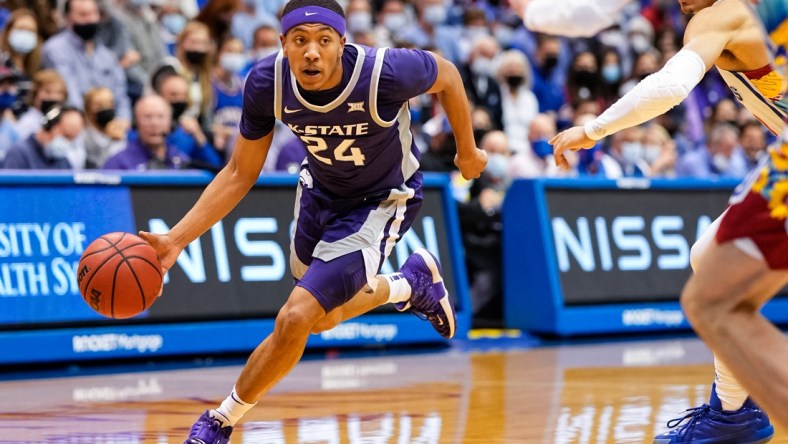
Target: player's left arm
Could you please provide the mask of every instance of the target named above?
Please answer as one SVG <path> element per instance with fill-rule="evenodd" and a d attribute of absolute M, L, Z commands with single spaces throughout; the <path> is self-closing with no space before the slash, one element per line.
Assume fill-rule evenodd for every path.
<path fill-rule="evenodd" d="M 663 114 L 684 100 L 721 55 L 741 22 L 737 17 L 719 17 L 719 11 L 709 8 L 693 16 L 685 32 L 685 44 L 682 50 L 672 57 L 662 69 L 644 79 L 595 119 L 586 123 L 584 127 L 573 127 L 554 136 L 549 142 L 554 148 L 554 155 L 557 166 L 567 170 L 569 166 L 563 153 L 568 150 L 586 149 L 595 145 L 596 141 L 623 129 L 633 127 Z"/>
<path fill-rule="evenodd" d="M 486 153 L 476 147 L 473 134 L 470 107 L 460 74 L 455 65 L 438 55 L 430 53 L 435 59 L 437 66 L 437 75 L 434 83 L 427 93 L 436 94 L 446 114 L 454 133 L 457 147 L 457 155 L 455 159 L 455 163 L 464 177 L 468 179 L 479 177 L 487 162 Z"/>

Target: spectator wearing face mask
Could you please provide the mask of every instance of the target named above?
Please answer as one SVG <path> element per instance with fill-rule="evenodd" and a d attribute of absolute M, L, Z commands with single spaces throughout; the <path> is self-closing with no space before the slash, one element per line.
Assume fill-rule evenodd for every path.
<path fill-rule="evenodd" d="M 195 165 L 211 169 L 219 167 L 223 164 L 222 156 L 216 151 L 197 120 L 193 117 L 186 114 L 189 98 L 189 83 L 184 77 L 173 72 L 172 72 L 161 80 L 157 92 L 166 102 L 170 108 L 170 117 L 172 126 L 167 131 L 167 144 L 176 148 L 182 153 L 189 157 Z M 138 134 L 132 133 L 129 140 L 133 140 Z"/>
<path fill-rule="evenodd" d="M 8 152 L 2 164 L 4 169 L 39 169 L 43 170 L 64 169 L 74 169 L 69 159 L 74 151 L 80 149 L 75 143 L 79 138 L 84 128 L 84 120 L 80 111 L 71 107 L 62 107 L 58 105 L 49 110 L 45 115 L 42 128 L 34 134 L 12 146 Z"/>
<path fill-rule="evenodd" d="M 100 87 L 89 90 L 84 96 L 86 128 L 84 140 L 87 158 L 86 163 L 87 168 L 100 168 L 108 158 L 123 150 L 127 142 L 127 129 L 125 125 L 120 125 L 115 117 L 115 101 L 109 88 Z"/>
<path fill-rule="evenodd" d="M 26 110 L 29 93 L 31 86 L 31 77 L 40 70 L 42 45 L 38 33 L 38 27 L 35 16 L 32 11 L 23 8 L 13 11 L 6 24 L 0 39 L 0 47 L 6 60 L 6 65 L 18 73 L 17 86 L 17 99 L 12 108 L 17 117 Z"/>
<path fill-rule="evenodd" d="M 345 10 L 347 29 L 350 35 L 370 31 L 373 29 L 373 18 L 371 1 L 363 0 L 350 0 Z"/>
<path fill-rule="evenodd" d="M 539 112 L 556 112 L 565 104 L 564 83 L 564 75 L 560 65 L 559 55 L 563 49 L 560 41 L 556 36 L 539 35 L 537 39 L 537 46 L 534 55 L 535 68 L 533 72 L 533 92 L 539 104 Z"/>
<path fill-rule="evenodd" d="M 111 89 L 117 102 L 117 115 L 121 119 L 128 123 L 131 116 L 130 103 L 127 93 L 125 74 L 115 54 L 95 39 L 100 17 L 99 9 L 96 0 L 68 0 L 64 3 L 67 26 L 62 32 L 50 38 L 43 46 L 43 66 L 53 68 L 64 78 L 68 86 L 70 104 L 80 109 L 84 108 L 82 100 L 85 93 L 92 87 L 103 86 Z"/>
<path fill-rule="evenodd" d="M 384 0 L 377 17 L 375 31 L 376 35 L 375 39 L 381 47 L 391 47 L 399 40 L 401 33 L 411 25 L 409 16 L 406 11 L 406 3 L 402 0 Z"/>
<path fill-rule="evenodd" d="M 494 66 L 494 58 L 498 55 L 500 48 L 494 37 L 486 36 L 475 41 L 467 63 L 460 70 L 468 97 L 475 106 L 485 108 L 492 118 L 494 127 L 498 129 L 503 127 L 502 121 L 503 115 L 501 91 L 499 86 L 495 79 Z"/>
<path fill-rule="evenodd" d="M 488 154 L 488 164 L 479 178 L 474 180 L 470 188 L 470 200 L 458 204 L 458 210 L 465 251 L 466 265 L 469 275 L 473 323 L 475 327 L 497 327 L 494 320 L 500 323 L 502 306 L 501 265 L 502 258 L 501 241 L 502 228 L 501 209 L 505 193 L 510 183 L 508 168 L 510 153 L 506 135 L 501 131 L 494 130 L 489 132 L 482 138 L 480 146 Z"/>
<path fill-rule="evenodd" d="M 211 79 L 214 63 L 214 58 L 215 49 L 208 26 L 201 22 L 192 21 L 187 23 L 184 29 L 178 37 L 176 48 L 176 56 L 180 64 L 180 71 L 190 83 L 189 90 L 189 109 L 185 112 L 189 116 L 198 119 L 201 124 L 209 127 L 212 120 L 213 102 Z"/>
<path fill-rule="evenodd" d="M 521 151 L 511 157 L 509 171 L 513 178 L 553 177 L 566 175 L 561 170 L 557 168 L 553 159 L 553 150 L 548 141 L 557 134 L 555 118 L 549 114 L 537 114 L 530 123 L 528 135 L 529 149 Z"/>
<path fill-rule="evenodd" d="M 719 123 L 713 127 L 709 135 L 706 145 L 686 153 L 680 157 L 677 167 L 677 173 L 679 177 L 707 178 L 717 178 L 721 177 L 734 178 L 743 178 L 747 172 L 747 165 L 742 151 L 738 144 L 739 133 L 737 128 L 727 123 Z"/>
<path fill-rule="evenodd" d="M 649 167 L 649 177 L 672 178 L 676 177 L 677 150 L 676 145 L 665 128 L 658 124 L 652 123 L 645 129 L 643 139 L 643 157 Z"/>
<path fill-rule="evenodd" d="M 165 47 L 167 54 L 171 56 L 175 54 L 175 49 L 177 37 L 181 32 L 185 26 L 188 20 L 181 9 L 179 3 L 174 0 L 164 0 L 161 4 L 157 4 L 155 8 L 157 17 L 157 22 L 159 25 L 156 35 L 160 38 Z"/>
<path fill-rule="evenodd" d="M 185 169 L 191 166 L 190 158 L 166 141 L 171 128 L 171 108 L 165 100 L 157 95 L 148 95 L 140 99 L 135 106 L 135 118 L 137 130 L 137 135 L 135 139 L 129 141 L 125 149 L 108 159 L 102 169 L 107 170 L 119 170 L 140 171 Z"/>
<path fill-rule="evenodd" d="M 42 118 L 44 114 L 57 104 L 64 104 L 68 97 L 68 93 L 66 83 L 56 70 L 46 69 L 37 72 L 32 79 L 30 92 L 27 105 L 27 110 L 19 117 L 15 123 L 15 127 L 19 135 L 20 139 L 25 139 L 38 131 L 41 127 Z"/>
<path fill-rule="evenodd" d="M 610 178 L 627 177 L 646 177 L 650 175 L 650 170 L 645 158 L 643 142 L 644 131 L 642 127 L 636 126 L 637 127 L 628 128 L 617 133 L 612 136 L 610 142 L 610 147 L 608 153 L 616 162 L 618 167 L 618 172 L 612 163 L 605 165 L 606 173 L 606 177 Z"/>
<path fill-rule="evenodd" d="M 603 102 L 603 108 L 606 108 L 620 98 L 618 94 L 623 80 L 623 68 L 621 58 L 618 52 L 615 48 L 609 47 L 603 50 L 600 60 L 600 72 L 601 82 L 600 91 Z"/>
<path fill-rule="evenodd" d="M 767 142 L 765 129 L 759 121 L 755 120 L 750 120 L 743 123 L 741 127 L 740 144 L 743 150 L 745 156 L 747 169 L 749 171 L 753 169 L 764 157 L 768 155 L 767 148 Z"/>
<path fill-rule="evenodd" d="M 225 154 L 224 158 L 229 159 L 235 137 L 238 133 L 241 117 L 243 93 L 243 80 L 239 74 L 248 63 L 240 39 L 229 39 L 220 46 L 218 53 L 218 63 L 214 70 L 212 82 L 214 99 L 215 100 L 213 129 L 214 139 L 214 147 L 219 151 Z"/>
<path fill-rule="evenodd" d="M 503 127 L 511 145 L 511 150 L 516 153 L 528 149 L 528 127 L 531 121 L 539 111 L 537 99 L 531 90 L 528 76 L 531 71 L 526 58 L 522 53 L 516 50 L 508 50 L 502 54 L 497 73 L 502 99 L 503 121 Z"/>

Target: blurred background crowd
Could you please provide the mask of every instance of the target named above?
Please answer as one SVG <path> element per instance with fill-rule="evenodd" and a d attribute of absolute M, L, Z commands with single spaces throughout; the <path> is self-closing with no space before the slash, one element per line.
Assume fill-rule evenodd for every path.
<path fill-rule="evenodd" d="M 500 296 L 500 210 L 505 190 L 512 179 L 539 177 L 619 178 L 624 177 L 694 178 L 743 177 L 764 153 L 771 136 L 738 102 L 713 69 L 684 103 L 650 123 L 615 134 L 589 150 L 570 154 L 571 171 L 557 170 L 548 140 L 562 129 L 592 119 L 643 78 L 657 70 L 680 49 L 686 19 L 675 0 L 634 0 L 623 12 L 620 23 L 589 39 L 568 39 L 529 32 L 505 0 L 338 0 L 346 11 L 349 42 L 366 45 L 429 49 L 452 61 L 461 71 L 473 110 L 472 121 L 477 144 L 489 153 L 489 165 L 481 178 L 468 183 L 455 174 L 453 133 L 435 97 L 421 96 L 410 101 L 414 137 L 423 152 L 422 170 L 452 173 L 465 241 L 477 319 L 494 318 Z M 198 169 L 217 171 L 229 158 L 238 129 L 244 79 L 255 62 L 279 50 L 279 13 L 287 0 L 5 0 L 0 9 L 0 162 L 3 169 L 125 170 Z M 264 171 L 295 172 L 307 151 L 286 127 L 279 126 Z"/>

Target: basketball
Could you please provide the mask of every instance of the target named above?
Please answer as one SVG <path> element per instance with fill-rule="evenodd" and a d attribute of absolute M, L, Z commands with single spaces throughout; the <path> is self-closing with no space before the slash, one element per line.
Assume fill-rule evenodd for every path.
<path fill-rule="evenodd" d="M 106 234 L 93 241 L 85 250 L 79 261 L 77 280 L 82 297 L 93 310 L 107 317 L 118 319 L 133 317 L 147 309 L 156 299 L 163 281 L 160 262 L 154 248 L 144 240 L 136 235 L 120 232 Z"/>

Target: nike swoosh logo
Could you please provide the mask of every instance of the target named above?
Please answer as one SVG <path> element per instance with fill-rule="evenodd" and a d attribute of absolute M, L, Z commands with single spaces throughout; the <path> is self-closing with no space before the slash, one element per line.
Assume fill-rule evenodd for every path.
<path fill-rule="evenodd" d="M 297 109 L 290 109 L 286 106 L 284 109 L 284 112 L 288 114 L 293 113 L 294 113 L 298 112 L 302 110 L 301 108 Z"/>
<path fill-rule="evenodd" d="M 305 16 L 310 16 L 318 14 L 319 13 L 313 12 L 314 13 L 305 12 Z"/>
<path fill-rule="evenodd" d="M 438 318 L 438 324 L 439 326 L 443 326 L 444 324 L 443 320 L 440 318 Z"/>

